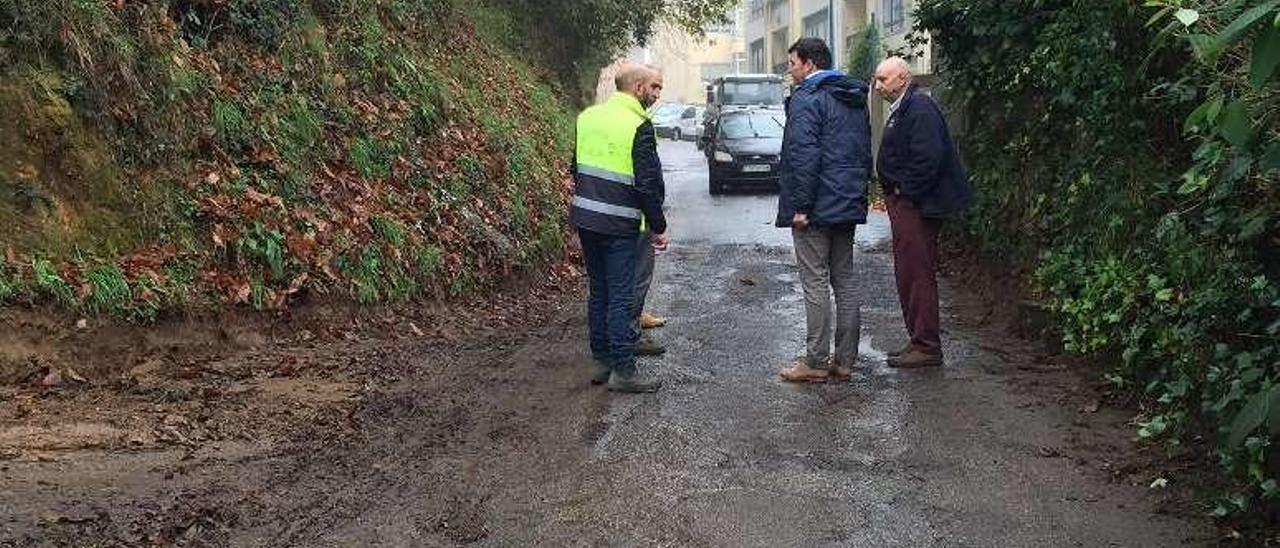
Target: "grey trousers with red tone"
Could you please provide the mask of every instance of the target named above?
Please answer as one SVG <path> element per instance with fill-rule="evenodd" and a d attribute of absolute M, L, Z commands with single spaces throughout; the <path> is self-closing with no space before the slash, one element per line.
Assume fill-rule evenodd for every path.
<path fill-rule="evenodd" d="M 939 299 L 937 278 L 938 258 L 938 240 L 943 220 L 923 217 L 920 211 L 908 200 L 899 196 L 891 195 L 886 199 L 891 228 L 895 278 L 906 328 L 910 338 L 910 347 L 931 354 L 941 354 Z"/>

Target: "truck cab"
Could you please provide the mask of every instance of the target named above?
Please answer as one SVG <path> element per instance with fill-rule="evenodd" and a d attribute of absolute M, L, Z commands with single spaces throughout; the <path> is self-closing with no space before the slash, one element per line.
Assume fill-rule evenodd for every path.
<path fill-rule="evenodd" d="M 704 148 L 706 139 L 716 134 L 715 124 L 723 111 L 730 109 L 783 109 L 785 100 L 785 86 L 782 76 L 771 74 L 739 74 L 716 78 L 707 88 L 706 109 L 704 114 L 702 138 L 698 142 L 699 148 Z"/>

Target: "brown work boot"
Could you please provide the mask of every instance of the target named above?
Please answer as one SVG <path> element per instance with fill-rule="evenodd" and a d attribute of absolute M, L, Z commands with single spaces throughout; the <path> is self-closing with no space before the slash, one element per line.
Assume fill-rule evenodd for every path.
<path fill-rule="evenodd" d="M 640 317 L 640 322 L 642 329 L 650 329 L 665 326 L 667 322 L 667 318 L 657 317 L 647 312 L 643 312 Z"/>
<path fill-rule="evenodd" d="M 902 347 L 902 348 L 895 350 L 890 351 L 885 354 L 889 357 L 896 357 L 901 355 L 905 353 L 912 348 L 909 342 Z"/>
<path fill-rule="evenodd" d="M 911 349 L 899 355 L 888 358 L 887 363 L 889 367 L 905 369 L 913 368 L 936 367 L 943 365 L 943 358 L 941 353 L 929 353 L 916 349 Z"/>
<path fill-rule="evenodd" d="M 785 380 L 791 382 L 825 382 L 829 376 L 829 372 L 822 369 L 811 368 L 803 359 L 795 362 L 789 367 L 781 370 L 779 375 Z"/>

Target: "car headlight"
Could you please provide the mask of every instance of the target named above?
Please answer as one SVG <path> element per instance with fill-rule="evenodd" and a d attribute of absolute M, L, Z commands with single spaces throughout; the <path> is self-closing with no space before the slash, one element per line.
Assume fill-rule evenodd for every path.
<path fill-rule="evenodd" d="M 715 151 L 714 156 L 715 160 L 718 162 L 730 163 L 733 162 L 733 156 L 727 152 L 721 151 Z"/>

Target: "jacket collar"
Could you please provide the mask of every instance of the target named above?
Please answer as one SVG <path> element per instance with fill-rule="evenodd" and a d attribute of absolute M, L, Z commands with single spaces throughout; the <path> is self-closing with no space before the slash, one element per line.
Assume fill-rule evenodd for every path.
<path fill-rule="evenodd" d="M 889 115 L 891 118 L 895 116 L 901 111 L 917 92 L 919 86 L 915 83 L 910 83 L 899 98 L 891 104 L 889 111 Z"/>
<path fill-rule="evenodd" d="M 914 97 L 918 93 L 919 85 L 918 83 L 912 82 L 908 86 L 903 95 L 899 108 L 904 105 Z"/>
<path fill-rule="evenodd" d="M 845 78 L 847 76 L 842 71 L 836 70 L 820 70 L 807 77 L 800 85 L 800 89 L 815 89 L 828 80 L 836 80 Z"/>
<path fill-rule="evenodd" d="M 622 92 L 614 92 L 608 100 L 608 104 L 623 108 L 636 114 L 647 120 L 650 119 L 650 115 L 643 107 L 637 98 L 629 94 Z"/>

